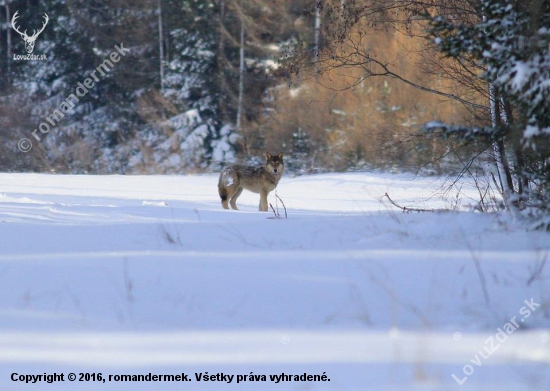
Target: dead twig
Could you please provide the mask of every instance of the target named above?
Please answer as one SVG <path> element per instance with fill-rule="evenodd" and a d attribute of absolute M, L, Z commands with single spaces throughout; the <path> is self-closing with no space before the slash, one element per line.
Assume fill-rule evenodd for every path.
<path fill-rule="evenodd" d="M 285 214 L 285 218 L 288 218 L 287 211 L 286 207 L 282 199 L 275 193 L 276 198 L 280 201 L 281 201 L 281 203 L 284 209 Z"/>
<path fill-rule="evenodd" d="M 269 204 L 273 212 L 276 219 L 279 219 L 280 217 L 279 213 L 277 212 L 279 211 L 276 211 L 271 203 Z"/>
<path fill-rule="evenodd" d="M 534 270 L 532 272 L 530 277 L 527 281 L 527 286 L 530 286 L 536 279 L 540 278 L 541 275 L 547 261 L 548 256 L 548 252 L 547 250 L 542 258 L 539 254 L 540 250 L 537 250 L 537 259 Z"/>
<path fill-rule="evenodd" d="M 271 208 L 274 214 L 274 218 L 279 219 L 281 218 L 281 216 L 279 212 L 278 201 L 280 201 L 284 209 L 285 213 L 285 218 L 288 218 L 287 210 L 285 205 L 281 198 L 275 193 L 276 199 L 276 210 L 271 203 L 269 205 Z"/>
<path fill-rule="evenodd" d="M 388 193 L 385 193 L 383 197 L 387 197 L 391 204 L 400 209 L 404 212 L 433 212 L 436 210 L 432 209 L 429 209 L 413 208 L 401 206 L 399 205 L 391 199 Z"/>
<path fill-rule="evenodd" d="M 483 295 L 487 306 L 490 307 L 490 299 L 488 291 L 486 279 L 482 268 L 480 260 L 477 254 L 474 250 L 467 238 L 465 233 L 462 228 L 460 232 L 467 247 L 470 253 L 476 269 L 480 282 L 482 289 Z"/>

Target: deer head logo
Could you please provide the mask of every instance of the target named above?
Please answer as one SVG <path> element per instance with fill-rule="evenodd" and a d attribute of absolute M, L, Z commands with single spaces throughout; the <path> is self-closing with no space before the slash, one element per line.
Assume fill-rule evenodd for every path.
<path fill-rule="evenodd" d="M 41 34 L 48 22 L 49 18 L 47 14 L 44 14 L 44 21 L 41 30 L 35 30 L 32 36 L 27 35 L 26 30 L 23 33 L 19 30 L 15 23 L 18 17 L 18 11 L 16 11 L 12 19 L 11 23 L 14 30 L 21 35 L 25 43 L 25 47 L 28 54 L 30 54 L 34 51 L 35 42 L 39 34 Z"/>

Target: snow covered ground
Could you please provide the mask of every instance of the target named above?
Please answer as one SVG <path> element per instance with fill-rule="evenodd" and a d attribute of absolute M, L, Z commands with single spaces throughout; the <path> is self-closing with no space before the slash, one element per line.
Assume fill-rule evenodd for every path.
<path fill-rule="evenodd" d="M 225 211 L 219 204 L 216 175 L 184 176 L 73 176 L 0 173 L 0 390 L 496 390 L 550 390 L 550 266 L 546 265 L 550 248 L 549 234 L 526 231 L 508 215 L 467 212 L 477 199 L 477 190 L 465 182 L 458 197 L 453 191 L 440 198 L 442 178 L 416 178 L 405 174 L 319 174 L 282 180 L 277 191 L 288 209 L 288 219 L 273 219 L 273 213 L 256 212 L 259 196 L 245 191 L 239 200 L 242 211 Z M 381 197 L 386 192 L 401 205 L 425 208 L 455 208 L 450 212 L 403 214 Z M 188 381 L 129 381 L 119 375 L 188 375 Z M 25 384 L 25 375 L 63 374 L 63 382 Z M 208 372 L 220 381 L 198 381 L 196 376 Z M 269 375 L 302 375 L 276 383 Z M 303 374 L 318 375 L 318 381 L 304 380 Z M 76 382 L 67 378 L 76 373 Z"/>

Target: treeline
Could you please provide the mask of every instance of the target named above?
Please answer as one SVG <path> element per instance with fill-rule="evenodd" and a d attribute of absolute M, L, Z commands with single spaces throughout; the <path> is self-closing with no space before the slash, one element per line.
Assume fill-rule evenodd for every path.
<path fill-rule="evenodd" d="M 435 153 L 431 158 L 455 156 L 461 167 L 460 175 L 470 175 L 479 187 L 481 202 L 479 209 L 488 210 L 502 207 L 533 219 L 533 226 L 550 229 L 550 25 L 550 2 L 534 0 L 431 0 L 427 1 L 399 0 L 371 1 L 367 0 L 315 1 L 315 11 L 324 21 L 323 28 L 324 46 L 319 46 L 314 59 L 298 47 L 291 54 L 286 64 L 289 71 L 310 73 L 327 86 L 348 91 L 382 80 L 385 87 L 388 79 L 435 97 L 458 103 L 465 110 L 455 123 L 451 116 L 443 119 L 435 113 L 429 113 L 434 118 L 421 127 L 421 134 L 443 146 L 444 150 Z M 372 45 L 372 38 L 380 38 L 384 33 L 393 35 L 392 42 L 400 42 L 399 55 L 380 51 Z M 500 193 L 504 205 L 490 202 L 492 190 Z M 409 120 L 420 117 L 413 114 L 414 100 L 407 104 Z M 395 39 L 396 34 L 410 40 L 411 45 Z M 426 101 L 423 97 L 417 101 L 421 112 Z M 348 80 L 348 85 L 338 86 L 334 80 Z"/>
<path fill-rule="evenodd" d="M 338 27 L 329 10 L 346 2 L 271 0 L 95 0 L 49 0 L 41 1 L 5 0 L 0 3 L 0 46 L 5 56 L 0 57 L 0 132 L 1 138 L 0 169 L 10 171 L 30 170 L 81 173 L 155 173 L 215 170 L 228 161 L 253 159 L 267 150 L 286 152 L 290 169 L 299 172 L 380 168 L 397 170 L 426 168 L 425 172 L 440 172 L 458 167 L 459 158 L 449 152 L 443 160 L 436 159 L 447 151 L 448 145 L 418 136 L 422 123 L 435 119 L 459 124 L 468 112 L 461 104 L 441 96 L 430 95 L 393 78 L 361 79 L 361 64 L 346 70 L 329 72 L 320 65 L 327 48 L 335 47 L 331 29 Z M 421 84 L 453 88 L 442 74 L 426 73 L 419 65 L 422 59 L 418 49 L 425 39 L 393 29 L 370 28 L 360 39 L 366 53 L 386 62 L 397 72 Z M 121 43 L 131 51 L 118 62 L 45 134 L 38 132 L 42 140 L 36 140 L 31 134 L 76 88 Z M 50 20 L 37 39 L 33 54 L 47 56 L 43 61 L 16 61 L 13 56 L 26 54 L 24 39 L 12 28 L 11 21 L 17 11 L 19 16 L 16 23 L 22 30 L 32 31 L 41 27 L 46 13 Z M 298 52 L 304 55 L 310 66 L 317 58 L 319 66 L 296 74 L 286 61 L 299 59 Z M 33 148 L 27 153 L 19 152 L 18 141 L 23 138 L 30 139 Z"/>
<path fill-rule="evenodd" d="M 217 170 L 227 162 L 259 159 L 266 150 L 285 153 L 289 170 L 299 173 L 332 170 L 412 170 L 426 174 L 455 173 L 472 176 L 479 185 L 483 211 L 502 207 L 495 194 L 502 196 L 505 208 L 536 213 L 549 210 L 550 47 L 549 2 L 504 0 L 371 0 L 43 0 L 1 0 L 0 7 L 0 134 L 0 169 L 7 171 L 47 171 L 81 173 L 178 173 Z M 129 53 L 108 68 L 81 99 L 36 140 L 32 134 L 65 99 L 122 43 Z M 16 11 L 18 31 L 40 31 L 48 14 L 48 23 L 36 39 L 33 54 L 47 59 L 31 61 L 15 59 L 27 53 L 25 42 L 11 24 Z"/>
<path fill-rule="evenodd" d="M 305 2 L 295 1 L 233 0 L 206 1 L 202 0 L 49 0 L 41 1 L 5 0 L 1 3 L 0 46 L 4 55 L 0 59 L 0 101 L 2 146 L 0 168 L 4 170 L 54 170 L 64 172 L 181 172 L 186 170 L 205 169 L 215 163 L 233 159 L 242 149 L 242 131 L 247 124 L 257 122 L 262 115 L 266 91 L 279 81 L 267 74 L 278 55 L 280 44 L 308 36 L 307 23 L 301 23 Z M 113 66 L 41 141 L 29 136 L 67 96 L 74 93 L 77 86 L 121 43 L 131 51 Z M 50 20 L 37 39 L 33 54 L 46 56 L 47 60 L 23 61 L 14 58 L 26 54 L 24 39 L 12 27 L 12 18 L 17 11 L 19 30 L 30 32 L 41 27 L 46 13 Z M 32 149 L 26 153 L 18 152 L 17 143 L 22 136 L 32 141 Z"/>

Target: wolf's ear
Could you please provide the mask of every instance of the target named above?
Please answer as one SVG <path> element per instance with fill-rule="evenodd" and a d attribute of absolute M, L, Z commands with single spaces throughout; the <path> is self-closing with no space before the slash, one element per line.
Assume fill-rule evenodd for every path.
<path fill-rule="evenodd" d="M 283 159 L 283 153 L 282 152 L 278 155 L 279 159 Z"/>
<path fill-rule="evenodd" d="M 268 159 L 268 160 L 272 158 L 272 155 L 268 152 L 266 152 L 266 159 Z"/>

